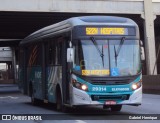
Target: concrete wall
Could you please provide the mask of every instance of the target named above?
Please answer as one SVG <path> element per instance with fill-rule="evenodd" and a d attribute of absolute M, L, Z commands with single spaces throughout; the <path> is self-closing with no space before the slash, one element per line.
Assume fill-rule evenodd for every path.
<path fill-rule="evenodd" d="M 140 14 L 144 12 L 143 9 L 143 0 L 0 0 L 0 11 L 21 11 L 44 12 L 78 12 L 83 13 L 81 12 L 88 13 L 123 13 Z"/>
<path fill-rule="evenodd" d="M 12 52 L 11 48 L 7 47 L 0 47 L 0 62 L 12 61 Z"/>
<path fill-rule="evenodd" d="M 155 15 L 160 15 L 160 2 L 157 2 L 153 3 L 153 11 Z"/>
<path fill-rule="evenodd" d="M 144 9 L 143 4 L 144 0 L 0 0 L 0 11 L 21 11 L 48 12 L 81 12 L 100 13 L 133 13 L 137 14 L 145 12 L 144 11 Z M 154 13 L 159 14 L 160 12 L 160 10 L 158 6 L 160 5 L 160 0 L 152 0 L 152 1 L 154 5 Z"/>

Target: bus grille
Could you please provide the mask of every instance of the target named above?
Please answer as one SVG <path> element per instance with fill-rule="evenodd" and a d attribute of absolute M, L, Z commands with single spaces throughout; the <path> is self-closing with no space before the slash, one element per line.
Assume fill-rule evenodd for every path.
<path fill-rule="evenodd" d="M 93 101 L 99 101 L 112 100 L 129 100 L 130 95 L 128 94 L 124 94 L 126 95 L 91 95 L 92 102 Z"/>
<path fill-rule="evenodd" d="M 118 85 L 129 84 L 130 82 L 130 80 L 91 80 L 90 83 L 94 85 Z"/>
<path fill-rule="evenodd" d="M 94 85 L 122 85 L 129 84 L 135 80 L 140 74 L 134 75 L 135 76 L 130 76 L 116 77 L 109 77 L 111 76 L 103 77 L 96 77 L 90 76 L 92 77 L 86 76 L 82 76 L 77 74 L 77 76 L 81 78 L 87 82 L 88 82 Z"/>
<path fill-rule="evenodd" d="M 132 82 L 136 79 L 136 76 L 132 77 L 84 77 L 83 79 L 90 83 L 94 85 L 123 85 L 128 84 Z"/>

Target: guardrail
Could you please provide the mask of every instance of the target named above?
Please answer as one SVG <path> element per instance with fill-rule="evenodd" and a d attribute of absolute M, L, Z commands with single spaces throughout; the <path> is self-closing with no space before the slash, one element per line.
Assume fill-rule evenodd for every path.
<path fill-rule="evenodd" d="M 160 94 L 160 75 L 143 75 L 143 92 L 145 93 L 156 94 Z"/>

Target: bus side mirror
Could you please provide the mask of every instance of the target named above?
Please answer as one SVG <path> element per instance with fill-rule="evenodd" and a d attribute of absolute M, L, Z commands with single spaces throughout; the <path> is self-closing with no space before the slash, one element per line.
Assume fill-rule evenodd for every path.
<path fill-rule="evenodd" d="M 142 40 L 140 40 L 140 48 L 141 52 L 140 50 L 141 55 L 140 53 L 141 57 L 141 60 L 144 61 L 145 59 L 145 54 L 143 44 Z"/>
<path fill-rule="evenodd" d="M 73 62 L 74 59 L 73 48 L 68 48 L 67 51 L 67 62 Z"/>
<path fill-rule="evenodd" d="M 144 47 L 141 46 L 141 60 L 144 61 L 145 59 Z"/>
<path fill-rule="evenodd" d="M 143 43 L 141 39 L 140 42 L 140 46 L 143 47 Z"/>

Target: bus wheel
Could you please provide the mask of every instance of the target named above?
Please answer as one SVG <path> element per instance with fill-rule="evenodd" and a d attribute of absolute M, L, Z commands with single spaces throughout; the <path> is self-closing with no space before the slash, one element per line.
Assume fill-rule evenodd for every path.
<path fill-rule="evenodd" d="M 57 92 L 57 96 L 55 97 L 57 97 L 56 102 L 56 109 L 59 111 L 63 110 L 62 109 L 62 98 L 61 93 L 58 94 Z"/>
<path fill-rule="evenodd" d="M 112 112 L 113 111 L 120 111 L 122 109 L 122 105 L 112 105 L 114 106 L 110 106 Z"/>

